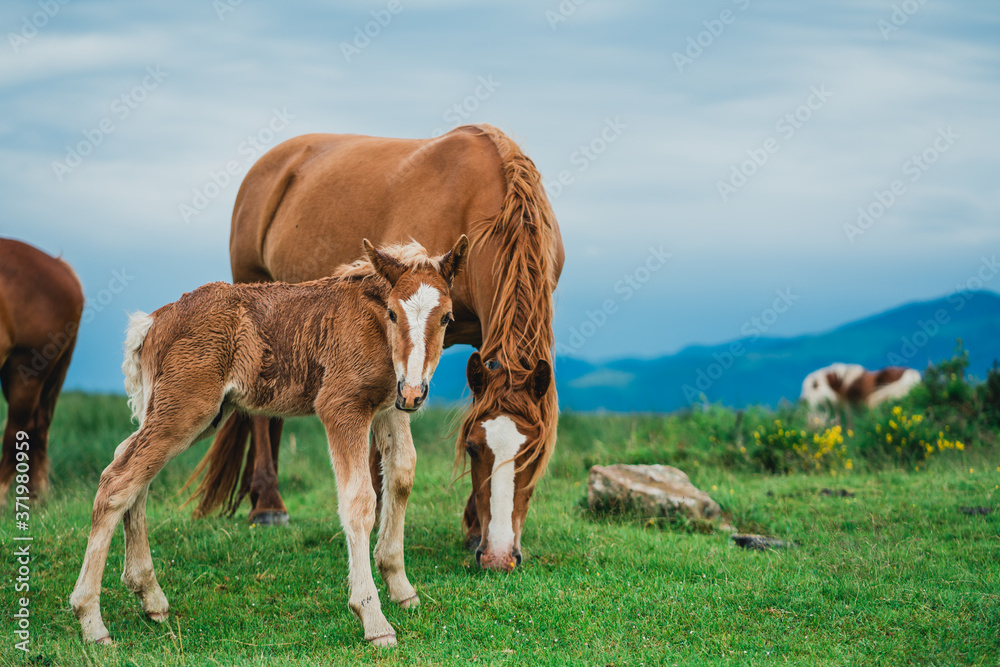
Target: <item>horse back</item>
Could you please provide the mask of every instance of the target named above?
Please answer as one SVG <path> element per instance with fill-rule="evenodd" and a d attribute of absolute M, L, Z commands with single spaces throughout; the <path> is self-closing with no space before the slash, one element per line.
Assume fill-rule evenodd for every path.
<path fill-rule="evenodd" d="M 506 189 L 499 157 L 490 139 L 481 135 L 473 128 L 460 128 L 434 139 L 394 139 L 355 135 L 311 134 L 290 139 L 265 154 L 248 173 L 238 195 L 231 228 L 231 254 L 234 282 L 273 280 L 299 282 L 330 275 L 337 266 L 358 258 L 364 237 L 379 245 L 419 240 L 431 254 L 445 253 L 462 233 L 469 234 L 475 223 L 490 218 L 498 213 Z"/>

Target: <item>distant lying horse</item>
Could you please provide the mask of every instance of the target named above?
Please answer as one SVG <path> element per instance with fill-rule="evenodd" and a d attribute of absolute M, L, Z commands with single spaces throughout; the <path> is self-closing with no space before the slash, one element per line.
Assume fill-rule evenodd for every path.
<path fill-rule="evenodd" d="M 78 279 L 68 264 L 22 242 L 0 238 L 0 385 L 9 405 L 0 461 L 0 508 L 5 506 L 10 485 L 17 471 L 23 471 L 24 486 L 32 497 L 48 486 L 48 434 L 56 403 L 72 357 L 84 303 L 83 293 Z"/>
<path fill-rule="evenodd" d="M 234 282 L 305 281 L 327 276 L 336 266 L 352 260 L 363 237 L 382 245 L 419 238 L 432 253 L 445 252 L 462 233 L 470 236 L 470 269 L 457 280 L 453 290 L 455 324 L 448 329 L 445 345 L 474 345 L 482 353 L 470 370 L 474 398 L 456 441 L 456 468 L 463 468 L 468 457 L 473 483 L 462 520 L 467 543 L 477 548 L 477 560 L 483 567 L 508 569 L 521 560 L 521 534 L 533 489 L 544 472 L 556 441 L 558 402 L 552 375 L 552 296 L 564 262 L 561 234 L 534 163 L 510 137 L 491 125 L 463 126 L 432 139 L 398 139 L 343 134 L 310 134 L 291 139 L 270 150 L 250 169 L 240 188 L 233 211 L 230 252 Z M 278 490 L 276 473 L 282 420 L 234 416 L 219 431 L 213 446 L 199 513 L 208 514 L 228 495 L 238 504 L 248 494 L 252 503 L 250 522 L 286 523 L 289 517 Z M 235 475 L 249 434 L 252 443 L 242 478 Z M 377 472 L 381 464 L 375 450 L 371 468 Z"/>
<path fill-rule="evenodd" d="M 825 410 L 832 410 L 835 414 L 846 413 L 849 425 L 851 421 L 851 410 L 863 407 L 874 407 L 886 401 L 905 397 L 921 380 L 920 372 L 914 369 L 899 367 L 889 367 L 876 371 L 869 371 L 860 365 L 837 363 L 810 373 L 803 381 L 801 399 L 809 405 L 811 423 L 822 423 L 826 421 Z"/>
<path fill-rule="evenodd" d="M 412 485 L 416 456 L 405 411 L 415 411 L 425 399 L 429 380 L 442 353 L 445 329 L 452 320 L 451 283 L 464 262 L 469 242 L 464 235 L 447 254 L 431 260 L 416 243 L 380 251 L 364 241 L 368 261 L 356 262 L 329 278 L 298 284 L 206 285 L 149 315 L 134 314 L 127 333 L 124 369 L 130 404 L 141 428 L 117 447 L 114 460 L 102 473 L 94 505 L 92 527 L 81 572 L 70 601 L 88 642 L 111 643 L 100 613 L 101 580 L 113 531 L 124 516 L 126 558 L 122 582 L 141 599 L 144 612 L 154 621 L 166 620 L 169 605 L 154 575 L 146 527 L 145 506 L 149 484 L 167 462 L 210 433 L 235 410 L 281 416 L 316 414 L 325 426 L 338 489 L 338 507 L 349 549 L 350 608 L 362 622 L 366 640 L 379 645 L 395 644 L 395 633 L 383 615 L 370 564 L 369 536 L 375 521 L 376 494 L 369 471 L 369 432 L 374 430 L 373 445 L 381 450 L 384 477 L 382 514 L 375 560 L 392 600 L 408 608 L 420 602 L 404 571 L 403 530 L 405 507 Z"/>

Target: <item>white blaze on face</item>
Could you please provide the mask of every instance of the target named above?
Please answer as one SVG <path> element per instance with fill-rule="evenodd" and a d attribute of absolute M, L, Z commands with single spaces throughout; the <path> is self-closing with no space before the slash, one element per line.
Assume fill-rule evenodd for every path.
<path fill-rule="evenodd" d="M 514 459 L 527 437 L 519 432 L 514 422 L 507 416 L 501 416 L 481 423 L 486 433 L 486 443 L 490 448 L 494 456 L 494 460 L 491 479 L 490 518 L 487 549 L 495 552 L 508 553 L 514 544 L 514 536 L 512 520 L 514 493 L 515 464 Z"/>
<path fill-rule="evenodd" d="M 409 386 L 419 386 L 425 379 L 423 375 L 426 347 L 426 329 L 427 321 L 433 310 L 440 303 L 440 294 L 438 290 L 425 284 L 421 284 L 417 291 L 409 298 L 401 303 L 404 315 L 409 327 L 409 337 L 412 347 L 406 366 L 404 383 Z"/>

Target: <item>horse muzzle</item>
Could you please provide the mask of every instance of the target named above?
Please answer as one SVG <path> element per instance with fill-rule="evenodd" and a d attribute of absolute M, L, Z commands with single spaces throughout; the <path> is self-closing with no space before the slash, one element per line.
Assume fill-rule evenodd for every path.
<path fill-rule="evenodd" d="M 513 570 L 522 563 L 523 558 L 520 550 L 515 547 L 507 555 L 487 553 L 480 548 L 476 549 L 476 560 L 482 569 L 500 570 L 508 572 Z"/>
<path fill-rule="evenodd" d="M 426 399 L 429 391 L 429 387 L 427 382 L 423 382 L 418 386 L 404 384 L 403 380 L 397 382 L 397 397 L 395 403 L 396 408 L 408 412 L 414 412 L 419 409 Z"/>

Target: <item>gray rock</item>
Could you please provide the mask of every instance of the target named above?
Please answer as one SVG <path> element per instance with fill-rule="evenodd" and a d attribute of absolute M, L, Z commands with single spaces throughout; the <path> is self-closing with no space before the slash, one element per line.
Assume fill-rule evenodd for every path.
<path fill-rule="evenodd" d="M 719 529 L 732 530 L 722 517 L 720 506 L 708 494 L 694 486 L 684 472 L 674 467 L 662 465 L 637 465 L 617 464 L 609 466 L 593 466 L 590 471 L 588 486 L 588 506 L 592 512 L 636 513 L 644 517 L 668 517 L 680 514 L 694 520 L 719 521 Z"/>
<path fill-rule="evenodd" d="M 750 550 L 757 550 L 761 551 L 792 548 L 796 546 L 794 543 L 781 540 L 776 538 L 753 534 L 734 534 L 730 536 L 737 546 Z"/>

